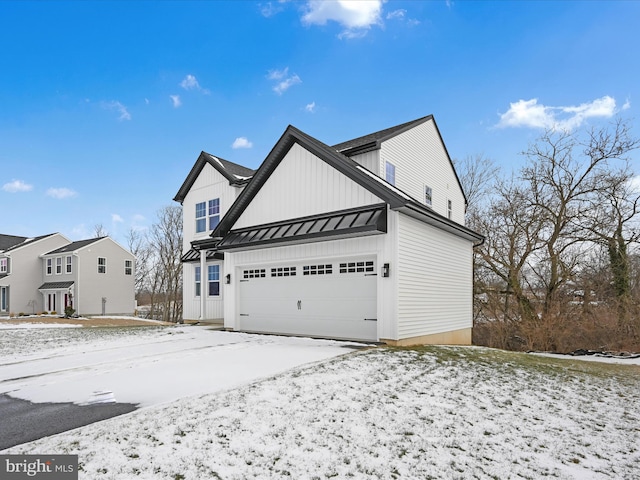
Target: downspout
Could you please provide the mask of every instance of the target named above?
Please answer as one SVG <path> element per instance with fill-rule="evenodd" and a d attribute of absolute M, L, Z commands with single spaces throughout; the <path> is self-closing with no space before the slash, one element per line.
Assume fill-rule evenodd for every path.
<path fill-rule="evenodd" d="M 76 251 L 71 254 L 76 257 L 76 265 L 75 284 L 74 293 L 75 299 L 74 304 L 75 312 L 79 317 L 80 313 L 80 305 L 79 300 L 80 296 L 79 292 L 80 282 L 80 257 Z"/>

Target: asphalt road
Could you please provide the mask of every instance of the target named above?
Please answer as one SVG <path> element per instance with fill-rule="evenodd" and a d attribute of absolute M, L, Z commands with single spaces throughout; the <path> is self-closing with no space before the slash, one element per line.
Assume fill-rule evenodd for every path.
<path fill-rule="evenodd" d="M 0 450 L 66 431 L 133 411 L 138 407 L 134 404 L 120 403 L 110 403 L 81 406 L 73 403 L 36 403 L 14 398 L 4 394 L 0 394 Z M 58 452 L 46 452 L 53 454 Z"/>

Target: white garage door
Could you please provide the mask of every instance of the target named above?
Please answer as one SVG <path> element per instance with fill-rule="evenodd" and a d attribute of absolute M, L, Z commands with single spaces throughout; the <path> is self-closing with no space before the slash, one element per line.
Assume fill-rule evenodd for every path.
<path fill-rule="evenodd" d="M 369 259 L 356 259 L 325 260 L 321 262 L 280 264 L 253 268 L 242 268 L 239 272 L 239 324 L 241 330 L 250 331 L 364 340 L 377 340 L 376 273 L 375 260 Z"/>

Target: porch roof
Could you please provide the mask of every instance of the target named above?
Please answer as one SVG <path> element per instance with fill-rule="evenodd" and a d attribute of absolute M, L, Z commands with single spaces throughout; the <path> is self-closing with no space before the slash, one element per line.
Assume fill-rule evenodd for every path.
<path fill-rule="evenodd" d="M 38 290 L 55 290 L 66 289 L 74 285 L 74 281 L 66 281 L 64 282 L 51 282 L 45 283 L 38 288 Z"/>

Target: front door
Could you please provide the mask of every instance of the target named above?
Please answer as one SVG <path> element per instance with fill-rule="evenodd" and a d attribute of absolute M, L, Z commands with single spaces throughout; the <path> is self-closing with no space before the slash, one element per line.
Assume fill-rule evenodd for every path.
<path fill-rule="evenodd" d="M 47 311 L 52 312 L 56 311 L 56 293 L 48 293 L 47 296 Z"/>

